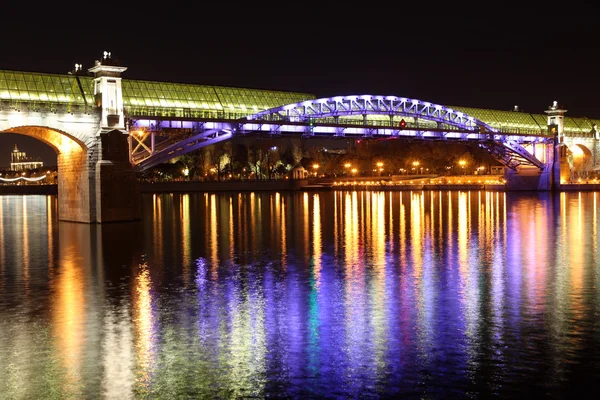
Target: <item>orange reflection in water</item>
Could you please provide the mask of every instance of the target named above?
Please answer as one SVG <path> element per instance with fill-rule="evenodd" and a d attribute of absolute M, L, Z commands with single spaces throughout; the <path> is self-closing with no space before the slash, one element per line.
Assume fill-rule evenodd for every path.
<path fill-rule="evenodd" d="M 480 289 L 478 277 L 478 264 L 476 243 L 471 243 L 470 239 L 472 235 L 471 227 L 475 225 L 471 216 L 471 192 L 461 192 L 458 193 L 458 205 L 457 222 L 458 230 L 457 235 L 458 255 L 459 273 L 461 284 L 461 301 L 466 321 L 466 334 L 473 343 L 480 339 L 477 335 L 478 327 L 481 323 L 480 296 Z M 473 249 L 471 252 L 471 245 L 473 245 Z"/>
<path fill-rule="evenodd" d="M 153 227 L 152 231 L 154 247 L 154 251 L 158 259 L 162 259 L 163 249 L 163 237 L 162 239 L 163 230 L 163 212 L 162 196 L 155 194 L 153 196 Z"/>
<path fill-rule="evenodd" d="M 388 348 L 388 344 L 387 307 L 388 303 L 386 285 L 386 216 L 385 212 L 386 204 L 386 194 L 382 192 L 372 194 L 373 212 L 373 228 L 371 240 L 373 251 L 373 259 L 372 263 L 373 273 L 368 290 L 371 304 L 373 305 L 371 314 L 369 318 L 372 341 L 374 345 L 373 362 L 375 375 L 382 376 L 387 368 L 387 364 L 385 355 Z"/>
<path fill-rule="evenodd" d="M 344 250 L 345 254 L 344 267 L 345 271 L 344 290 L 344 312 L 345 352 L 348 359 L 348 368 L 353 369 L 364 363 L 371 354 L 367 354 L 363 345 L 367 342 L 371 329 L 369 323 L 368 300 L 366 282 L 367 267 L 363 261 L 364 249 L 368 247 L 368 243 L 361 243 L 360 233 L 366 234 L 362 240 L 370 240 L 369 232 L 366 227 L 371 224 L 371 219 L 364 201 L 367 192 L 361 192 L 360 202 L 356 191 L 346 195 L 345 201 L 344 238 Z M 365 227 L 361 233 L 360 227 Z"/>
<path fill-rule="evenodd" d="M 498 341 L 502 340 L 500 333 L 504 326 L 504 321 L 503 304 L 505 300 L 506 292 L 505 284 L 506 268 L 506 262 L 503 255 L 506 254 L 506 229 L 500 231 L 499 226 L 506 226 L 505 193 L 497 192 L 485 192 L 485 209 L 481 218 L 484 218 L 486 227 L 484 235 L 485 239 L 480 244 L 480 252 L 486 254 L 486 261 L 494 266 L 491 270 L 491 310 L 493 323 L 493 331 Z M 501 196 L 504 200 L 501 204 L 500 199 Z"/>
<path fill-rule="evenodd" d="M 23 240 L 22 238 L 23 248 L 22 252 L 23 254 L 23 270 L 25 289 L 26 293 L 29 292 L 30 275 L 29 274 L 30 265 L 29 256 L 30 252 L 29 245 L 29 236 L 28 213 L 27 214 L 28 207 L 27 202 L 28 196 L 22 196 L 22 206 L 23 212 L 22 216 L 23 224 Z"/>
<path fill-rule="evenodd" d="M 469 241 L 471 222 L 468 208 L 469 206 L 469 202 L 468 193 L 462 192 L 458 192 L 458 211 L 457 222 L 458 226 L 457 233 L 459 267 L 461 276 L 468 287 L 469 269 Z"/>
<path fill-rule="evenodd" d="M 238 194 L 237 219 L 237 227 L 238 225 L 237 234 L 237 242 L 239 247 L 240 253 L 248 249 L 249 243 L 249 236 L 247 233 L 247 229 L 246 220 L 244 217 L 246 214 L 247 205 L 247 201 L 243 201 L 246 197 L 241 194 Z"/>
<path fill-rule="evenodd" d="M 409 240 L 406 235 L 407 235 L 406 225 L 407 225 L 406 207 L 403 201 L 404 196 L 401 193 L 400 197 L 399 224 L 400 231 L 399 229 L 399 257 L 401 264 L 401 268 L 405 268 L 407 264 L 407 244 Z"/>
<path fill-rule="evenodd" d="M 310 255 L 309 248 L 310 241 L 309 239 L 310 231 L 309 227 L 310 219 L 310 215 L 309 196 L 307 192 L 304 192 L 303 197 L 303 239 L 304 249 L 303 253 L 308 263 Z"/>
<path fill-rule="evenodd" d="M 190 209 L 189 194 L 184 194 L 180 196 L 181 236 L 182 257 L 183 279 L 186 286 L 189 284 L 191 259 L 191 239 L 190 216 Z"/>
<path fill-rule="evenodd" d="M 346 268 L 352 271 L 358 262 L 358 221 L 357 198 L 357 193 L 352 191 L 352 194 L 347 193 L 345 198 L 344 213 L 345 220 L 344 221 L 344 244 L 345 264 Z"/>
<path fill-rule="evenodd" d="M 70 393 L 77 397 L 80 393 L 84 384 L 82 380 L 82 355 L 84 348 L 86 313 L 85 279 L 83 271 L 82 253 L 89 252 L 89 248 L 79 248 L 73 245 L 60 245 L 59 249 L 60 257 L 56 272 L 57 274 L 54 287 L 52 323 L 57 349 L 57 354 L 60 354 L 64 370 L 63 389 L 65 393 Z M 59 230 L 63 243 L 78 243 L 76 237 L 79 231 L 67 228 Z M 79 247 L 87 244 L 79 243 Z"/>
<path fill-rule="evenodd" d="M 371 238 L 373 245 L 373 265 L 377 268 L 376 272 L 377 276 L 381 276 L 384 271 L 385 265 L 386 239 L 386 229 L 385 206 L 385 196 L 384 192 L 372 193 L 373 215 L 372 221 L 373 229 Z"/>
<path fill-rule="evenodd" d="M 548 252 L 553 250 L 549 248 L 548 235 L 548 230 L 552 223 L 548 219 L 545 207 L 540 207 L 536 201 L 530 201 L 528 202 L 522 201 L 523 206 L 519 210 L 519 216 L 522 235 L 520 239 L 522 247 L 523 271 L 524 281 L 527 285 L 527 299 L 529 307 L 537 313 L 542 313 L 546 312 L 546 302 L 543 300 L 546 295 L 547 285 L 546 279 L 548 260 Z"/>
<path fill-rule="evenodd" d="M 281 245 L 281 255 L 282 267 L 285 268 L 287 267 L 287 238 L 286 225 L 287 227 L 286 218 L 286 206 L 285 199 L 281 197 L 280 211 L 281 211 L 279 219 L 280 233 L 281 239 L 280 241 Z"/>
<path fill-rule="evenodd" d="M 431 245 L 430 237 L 427 232 L 425 208 L 425 193 L 421 192 L 411 192 L 410 215 L 411 264 L 412 268 L 412 280 L 416 310 L 417 333 L 419 342 L 419 348 L 422 352 L 420 356 L 426 358 L 432 344 L 432 337 L 434 333 L 432 326 L 432 320 L 434 312 L 434 293 L 431 289 L 432 281 L 431 277 L 433 273 L 431 260 L 426 258 L 432 254 L 427 247 Z"/>
<path fill-rule="evenodd" d="M 219 264 L 218 245 L 218 225 L 217 212 L 216 195 L 211 193 L 210 198 L 210 217 L 209 221 L 210 229 L 209 237 L 210 249 L 211 273 L 211 278 L 215 281 L 218 277 L 218 268 Z"/>
<path fill-rule="evenodd" d="M 567 208 L 568 241 L 566 244 L 569 256 L 570 292 L 574 294 L 580 294 L 586 285 L 584 282 L 585 264 L 585 257 L 588 250 L 589 238 L 585 236 L 587 230 L 588 222 L 584 220 L 584 206 L 582 196 L 585 195 L 580 192 L 575 200 L 568 203 Z M 583 297 L 579 295 L 571 296 L 572 302 L 571 306 L 573 310 L 575 319 L 579 319 L 584 317 L 581 313 L 584 308 Z"/>
<path fill-rule="evenodd" d="M 315 283 L 316 288 L 318 289 L 320 285 L 320 279 L 322 252 L 322 234 L 320 206 L 320 200 L 318 194 L 314 194 L 313 197 L 313 258 L 314 262 L 312 271 L 314 275 Z"/>
<path fill-rule="evenodd" d="M 262 247 L 262 229 L 263 231 L 262 222 L 262 205 L 261 196 L 257 196 L 253 191 L 250 195 L 250 233 L 249 237 L 250 241 L 250 249 L 254 249 Z"/>
<path fill-rule="evenodd" d="M 423 253 L 424 219 L 423 214 L 424 212 L 423 197 L 422 193 L 415 193 L 411 192 L 411 205 L 410 226 L 411 254 L 413 270 L 413 278 L 414 276 L 416 287 L 420 281 L 423 263 L 422 257 Z"/>
<path fill-rule="evenodd" d="M 152 307 L 151 280 L 147 265 L 143 264 L 139 273 L 135 280 L 133 298 L 133 308 L 132 312 L 135 334 L 135 346 L 137 359 L 136 380 L 136 385 L 140 393 L 144 394 L 150 389 L 155 363 L 154 357 L 155 355 L 154 330 L 153 332 L 154 319 Z"/>
<path fill-rule="evenodd" d="M 56 209 L 55 199 L 57 198 L 51 196 L 46 196 L 47 224 L 47 230 L 48 266 L 48 270 L 50 274 L 53 273 L 54 267 L 54 259 L 52 250 L 54 247 L 54 236 L 53 232 L 54 218 L 54 212 L 52 211 Z M 1 216 L 1 210 L 0 212 L 0 218 Z"/>

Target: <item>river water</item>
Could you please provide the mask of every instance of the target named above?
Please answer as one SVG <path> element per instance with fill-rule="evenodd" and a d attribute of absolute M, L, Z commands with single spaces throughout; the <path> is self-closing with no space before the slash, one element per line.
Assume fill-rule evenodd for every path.
<path fill-rule="evenodd" d="M 0 399 L 191 398 L 466 398 L 569 397 L 574 389 L 598 395 L 600 378 L 600 193 L 515 193 L 472 191 L 359 192 L 354 191 L 143 195 L 143 220 L 134 223 L 93 225 L 58 222 L 55 196 L 0 196 Z"/>

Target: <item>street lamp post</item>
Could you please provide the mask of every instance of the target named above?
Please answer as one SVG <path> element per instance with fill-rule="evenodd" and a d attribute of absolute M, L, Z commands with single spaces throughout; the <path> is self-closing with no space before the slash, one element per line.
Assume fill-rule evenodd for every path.
<path fill-rule="evenodd" d="M 377 162 L 376 164 L 379 172 L 379 176 L 381 176 L 383 169 L 383 162 Z"/>
<path fill-rule="evenodd" d="M 466 161 L 464 160 L 459 160 L 459 164 L 461 167 L 462 175 L 466 174 L 464 172 L 464 168 L 466 164 Z"/>
<path fill-rule="evenodd" d="M 317 177 L 317 173 L 319 166 L 319 164 L 315 163 L 316 164 L 312 164 L 314 165 L 312 166 L 314 170 L 315 177 Z"/>
<path fill-rule="evenodd" d="M 344 165 L 345 171 L 345 175 L 348 176 L 348 171 L 351 167 L 352 165 L 349 163 L 345 163 Z"/>
<path fill-rule="evenodd" d="M 414 168 L 413 168 L 417 173 L 419 172 L 419 168 L 418 168 L 420 164 L 420 162 L 418 161 L 414 161 L 412 164 Z"/>

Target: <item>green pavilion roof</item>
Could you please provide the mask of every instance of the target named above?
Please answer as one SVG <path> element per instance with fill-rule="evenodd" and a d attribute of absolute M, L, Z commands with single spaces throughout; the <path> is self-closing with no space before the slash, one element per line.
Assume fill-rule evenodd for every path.
<path fill-rule="evenodd" d="M 80 77 L 84 83 L 80 89 L 75 76 L 69 75 L 8 71 L 0 70 L 0 100 L 7 100 L 19 102 L 28 102 L 76 104 L 84 105 L 87 99 L 89 105 L 93 97 L 92 77 Z"/>
<path fill-rule="evenodd" d="M 516 111 L 495 110 L 474 108 L 457 106 L 450 106 L 452 109 L 463 112 L 468 115 L 480 120 L 495 128 L 502 130 L 509 128 L 512 132 L 517 131 L 524 134 L 536 134 L 541 132 L 547 132 L 548 118 L 547 114 L 534 114 Z M 564 121 L 564 132 L 568 134 L 574 134 L 589 133 L 592 129 L 594 124 L 600 126 L 600 120 L 583 117 L 571 117 L 565 116 Z"/>
<path fill-rule="evenodd" d="M 157 107 L 199 109 L 210 111 L 228 110 L 249 114 L 288 104 L 316 98 L 313 94 L 253 89 L 174 83 L 157 82 L 125 79 L 122 82 L 124 103 L 125 107 Z"/>
<path fill-rule="evenodd" d="M 129 115 L 142 116 L 166 116 L 177 117 L 194 116 L 198 117 L 207 116 L 196 112 L 217 113 L 231 117 L 248 115 L 271 108 L 316 98 L 313 94 L 269 90 L 175 83 L 122 79 L 122 86 L 124 107 Z M 0 70 L 0 99 L 21 102 L 46 102 L 83 105 L 93 105 L 93 77 L 69 75 Z M 195 115 L 185 115 L 190 112 Z"/>
<path fill-rule="evenodd" d="M 240 117 L 271 108 L 316 98 L 313 94 L 281 91 L 202 85 L 122 79 L 124 108 L 129 116 L 196 117 L 222 116 L 228 118 Z M 93 105 L 93 77 L 72 75 L 0 70 L 0 100 L 14 102 L 54 103 L 82 105 Z M 453 106 L 455 110 L 463 112 L 496 128 L 517 131 L 527 134 L 536 134 L 547 131 L 547 117 L 544 113 L 536 114 L 513 111 L 495 110 Z M 565 116 L 565 134 L 578 134 L 590 132 L 594 124 L 600 125 L 600 120 L 583 117 L 571 117 Z"/>

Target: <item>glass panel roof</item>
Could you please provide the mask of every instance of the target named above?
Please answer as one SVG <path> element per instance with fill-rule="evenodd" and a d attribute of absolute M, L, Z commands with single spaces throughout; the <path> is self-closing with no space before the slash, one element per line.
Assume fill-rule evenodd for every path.
<path fill-rule="evenodd" d="M 587 133 L 591 131 L 593 123 L 589 119 L 585 118 L 576 118 L 564 117 L 564 129 L 565 133 L 570 133 L 574 134 Z"/>
<path fill-rule="evenodd" d="M 520 112 L 482 109 L 462 107 L 453 107 L 453 109 L 464 112 L 469 115 L 502 130 L 517 130 L 526 133 L 547 132 L 548 116 L 545 114 L 532 114 Z M 564 132 L 568 134 L 574 134 L 587 133 L 591 131 L 593 124 L 600 125 L 597 120 L 591 119 L 584 117 L 564 117 Z"/>
<path fill-rule="evenodd" d="M 495 110 L 472 108 L 456 106 L 457 107 L 450 107 L 455 110 L 464 112 L 468 115 L 480 120 L 495 128 L 499 128 L 501 130 L 516 130 L 523 131 L 523 133 L 538 133 L 547 129 L 547 117 L 544 116 L 546 121 L 543 125 L 540 125 L 538 120 L 528 113 L 511 111 Z"/>
<path fill-rule="evenodd" d="M 143 106 L 163 108 L 181 108 L 204 111 L 224 110 L 242 114 L 249 114 L 275 107 L 315 98 L 315 96 L 305 93 L 287 92 L 253 89 L 200 85 L 132 80 L 122 80 L 124 106 L 133 108 Z"/>
<path fill-rule="evenodd" d="M 92 78 L 81 76 L 80 78 L 84 93 L 83 95 L 75 76 L 71 75 L 51 74 L 27 72 L 9 71 L 4 71 L 0 70 L 0 99 L 4 100 L 27 101 L 47 101 L 60 102 L 74 104 L 85 104 L 85 100 L 91 100 L 91 94 L 93 93 Z"/>
<path fill-rule="evenodd" d="M 222 110 L 240 115 L 246 115 L 287 104 L 316 99 L 314 95 L 306 93 L 200 85 L 122 79 L 124 107 L 131 109 L 133 113 L 144 113 L 149 108 L 164 111 L 188 109 L 194 111 L 215 111 Z M 65 74 L 54 74 L 0 70 L 0 100 L 36 102 L 57 102 L 73 104 L 93 104 L 93 76 L 79 76 L 79 83 L 76 76 Z M 496 128 L 533 134 L 547 131 L 547 115 L 512 111 L 483 109 L 457 106 L 449 107 L 483 121 Z M 577 134 L 590 132 L 594 124 L 600 126 L 600 119 L 565 117 L 565 133 Z"/>

